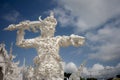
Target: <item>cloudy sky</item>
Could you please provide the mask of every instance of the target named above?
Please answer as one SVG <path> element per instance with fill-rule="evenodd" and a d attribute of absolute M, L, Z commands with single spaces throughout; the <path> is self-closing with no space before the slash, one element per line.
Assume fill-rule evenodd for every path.
<path fill-rule="evenodd" d="M 32 60 L 37 54 L 35 50 L 36 49 L 28 49 L 20 48 L 15 45 L 16 37 L 16 31 L 11 32 L 9 31 L 4 31 L 3 29 L 9 25 L 12 24 L 16 24 L 20 22 L 21 21 L 28 20 L 32 21 L 37 20 L 39 16 L 42 16 L 42 20 L 43 19 L 50 14 L 48 13 L 52 10 L 55 14 L 55 18 L 57 19 L 58 23 L 56 29 L 56 31 L 55 36 L 60 35 L 60 36 L 65 35 L 69 36 L 69 35 L 73 34 L 73 33 L 78 35 L 83 36 L 87 39 L 84 46 L 76 47 L 71 46 L 66 48 L 61 48 L 60 53 L 61 56 L 66 65 L 67 68 L 69 63 L 70 66 L 76 67 L 80 66 L 81 63 L 85 60 L 87 61 L 86 66 L 87 68 L 91 67 L 91 69 L 95 67 L 93 66 L 98 64 L 104 67 L 107 66 L 114 66 L 114 67 L 118 65 L 120 61 L 120 35 L 119 37 L 120 31 L 120 0 L 58 0 L 36 0 L 32 1 L 28 0 L 1 0 L 0 3 L 0 42 L 4 42 L 6 45 L 7 50 L 9 50 L 9 48 L 12 41 L 14 43 L 13 50 L 13 54 L 17 56 L 16 60 L 14 61 L 20 60 L 22 65 L 22 63 L 24 58 L 26 59 L 26 64 L 30 66 L 33 62 Z M 34 34 L 35 33 L 32 34 L 28 32 L 25 37 L 26 38 L 32 38 L 38 36 L 38 33 Z"/>

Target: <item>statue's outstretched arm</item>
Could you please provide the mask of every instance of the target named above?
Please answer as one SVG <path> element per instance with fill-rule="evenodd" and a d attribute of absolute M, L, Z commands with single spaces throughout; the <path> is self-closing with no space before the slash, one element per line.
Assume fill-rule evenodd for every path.
<path fill-rule="evenodd" d="M 25 32 L 23 31 L 25 30 L 34 31 L 32 32 L 37 32 L 38 31 L 37 28 L 42 26 L 41 21 L 22 21 L 24 22 L 19 22 L 21 23 L 14 25 L 16 24 L 12 24 L 10 25 L 6 28 L 3 30 L 9 30 L 10 31 L 17 30 L 17 40 L 16 44 L 21 47 L 26 47 L 27 48 L 36 46 L 35 45 L 35 40 L 33 39 L 24 39 Z"/>
<path fill-rule="evenodd" d="M 84 44 L 85 42 L 85 38 L 84 37 L 72 34 L 70 37 L 71 38 L 70 42 L 71 40 L 72 45 L 78 47 L 76 46 L 80 46 Z"/>
<path fill-rule="evenodd" d="M 25 33 L 23 29 L 19 29 L 17 32 L 17 34 L 16 45 L 17 45 L 21 47 L 30 48 L 35 47 L 36 43 L 35 45 L 35 39 L 24 39 L 24 37 Z"/>
<path fill-rule="evenodd" d="M 22 22 L 18 23 L 20 24 L 13 24 L 9 25 L 6 29 L 5 27 L 4 30 L 9 30 L 10 31 L 22 29 L 27 30 L 34 32 L 37 32 L 38 31 L 37 28 L 43 26 L 43 22 L 42 24 L 41 21 L 24 21 Z"/>
<path fill-rule="evenodd" d="M 76 46 L 80 46 L 84 44 L 85 40 L 85 38 L 84 37 L 72 34 L 71 36 L 66 36 L 60 37 L 59 44 L 61 46 L 68 46 L 72 45 L 78 47 Z"/>

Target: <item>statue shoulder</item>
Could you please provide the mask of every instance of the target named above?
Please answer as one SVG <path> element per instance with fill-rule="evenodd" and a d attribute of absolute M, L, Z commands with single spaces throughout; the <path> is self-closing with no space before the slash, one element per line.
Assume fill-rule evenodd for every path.
<path fill-rule="evenodd" d="M 58 39 L 62 38 L 62 36 L 57 36 L 54 38 Z"/>
<path fill-rule="evenodd" d="M 55 38 L 58 42 L 58 40 L 62 40 L 63 37 L 61 36 L 56 36 Z"/>

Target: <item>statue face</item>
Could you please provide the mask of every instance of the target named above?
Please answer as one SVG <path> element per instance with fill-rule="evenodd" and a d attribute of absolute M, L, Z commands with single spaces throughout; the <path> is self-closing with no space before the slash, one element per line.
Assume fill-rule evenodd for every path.
<path fill-rule="evenodd" d="M 55 32 L 55 28 L 57 24 L 57 22 L 53 15 L 51 14 L 52 15 L 48 17 L 43 20 L 42 21 L 43 25 L 44 26 L 40 27 L 41 33 L 42 36 L 47 37 L 53 37 Z"/>
<path fill-rule="evenodd" d="M 53 37 L 55 32 L 55 27 L 57 23 L 56 20 L 49 18 L 51 19 L 48 18 L 43 21 L 44 25 L 40 30 L 41 30 L 41 35 L 45 37 Z"/>
<path fill-rule="evenodd" d="M 41 35 L 47 37 L 53 37 L 55 32 L 55 28 L 46 26 L 47 27 L 42 28 L 41 31 Z"/>

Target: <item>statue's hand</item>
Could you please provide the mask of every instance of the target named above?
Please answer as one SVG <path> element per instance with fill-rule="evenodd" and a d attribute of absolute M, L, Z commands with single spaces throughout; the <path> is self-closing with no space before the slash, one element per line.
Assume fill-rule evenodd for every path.
<path fill-rule="evenodd" d="M 6 28 L 3 30 L 10 30 L 8 31 L 19 30 L 26 30 L 34 32 L 38 32 L 37 27 L 41 25 L 41 22 L 39 21 L 22 21 L 24 22 L 19 22 L 21 23 L 14 25 L 16 24 L 12 24 L 10 25 Z"/>
<path fill-rule="evenodd" d="M 21 23 L 14 25 L 16 24 L 12 24 L 10 25 L 6 28 L 3 30 L 10 30 L 10 31 L 22 29 L 23 30 L 29 30 L 30 29 L 28 23 L 29 25 L 29 21 L 25 21 L 23 22 L 19 22 Z"/>
<path fill-rule="evenodd" d="M 85 40 L 85 38 L 84 37 L 72 34 L 70 37 L 71 37 L 71 41 L 74 46 L 79 46 L 84 44 Z"/>
<path fill-rule="evenodd" d="M 20 22 L 19 26 L 20 24 L 20 27 L 18 28 L 25 30 L 30 30 L 30 26 L 29 25 L 30 21 L 23 21 L 25 22 Z"/>

